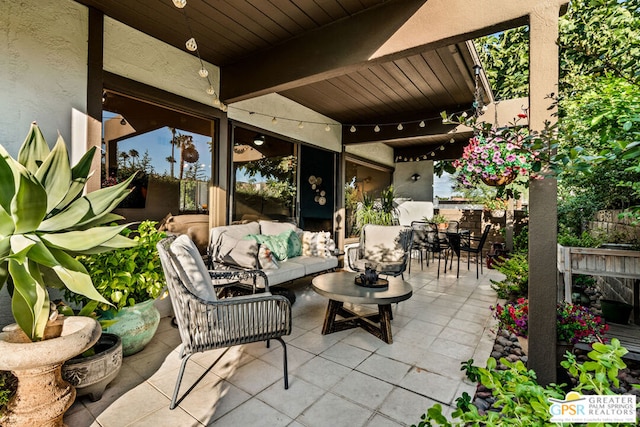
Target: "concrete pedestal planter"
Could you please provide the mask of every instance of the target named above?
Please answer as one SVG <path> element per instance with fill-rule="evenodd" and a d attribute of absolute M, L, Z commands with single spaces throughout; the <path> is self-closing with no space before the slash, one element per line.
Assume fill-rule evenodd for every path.
<path fill-rule="evenodd" d="M 112 333 L 118 335 L 122 340 L 123 355 L 128 356 L 136 353 L 142 350 L 152 339 L 158 327 L 160 320 L 160 313 L 154 304 L 155 300 L 147 300 L 130 307 L 125 307 L 120 310 L 113 316 L 109 317 L 103 316 L 104 319 L 112 319 L 117 320 L 114 324 L 105 329 L 105 332 Z"/>
<path fill-rule="evenodd" d="M 0 335 L 0 369 L 12 371 L 18 379 L 18 386 L 14 397 L 7 406 L 8 413 L 3 420 L 3 427 L 33 426 L 46 427 L 64 426 L 62 420 L 65 412 L 72 404 L 76 395 L 75 388 L 61 377 L 61 368 L 63 363 L 90 348 L 100 338 L 101 330 L 99 323 L 90 318 L 80 316 L 65 318 L 59 321 L 62 327 L 60 337 L 46 339 L 38 342 L 31 342 L 15 324 L 5 327 Z"/>
<path fill-rule="evenodd" d="M 79 356 L 65 362 L 62 368 L 62 377 L 76 388 L 77 397 L 88 395 L 91 401 L 96 401 L 100 399 L 105 389 L 118 374 L 122 365 L 122 341 L 118 335 L 107 333 L 103 333 L 98 341 L 94 346 L 95 354 L 87 357 Z"/>

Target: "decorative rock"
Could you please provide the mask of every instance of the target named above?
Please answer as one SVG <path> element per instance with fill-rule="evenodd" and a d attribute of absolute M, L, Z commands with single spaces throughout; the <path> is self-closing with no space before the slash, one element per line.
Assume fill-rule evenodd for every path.
<path fill-rule="evenodd" d="M 505 347 L 510 346 L 511 346 L 512 342 L 512 341 L 507 338 L 503 337 L 498 337 L 496 340 L 497 343 Z"/>
<path fill-rule="evenodd" d="M 498 360 L 503 356 L 502 352 L 498 351 L 493 351 L 490 356 Z"/>

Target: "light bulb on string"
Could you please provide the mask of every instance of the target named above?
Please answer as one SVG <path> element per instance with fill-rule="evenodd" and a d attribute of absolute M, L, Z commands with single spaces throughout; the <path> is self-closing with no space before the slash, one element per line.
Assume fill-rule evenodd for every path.
<path fill-rule="evenodd" d="M 326 124 L 325 129 L 325 131 L 329 132 L 331 129 L 329 124 Z"/>
<path fill-rule="evenodd" d="M 186 0 L 173 0 L 173 2 L 174 6 L 180 9 L 184 8 L 186 6 L 187 2 Z"/>
<path fill-rule="evenodd" d="M 304 125 L 302 121 L 301 120 L 298 124 L 298 128 L 300 129 L 304 128 Z"/>
<path fill-rule="evenodd" d="M 430 154 L 432 157 L 435 156 L 435 152 L 431 152 Z"/>
<path fill-rule="evenodd" d="M 209 86 L 206 90 L 206 93 L 209 95 L 213 95 L 211 96 L 215 95 L 215 88 L 214 90 L 213 86 Z"/>
<path fill-rule="evenodd" d="M 200 77 L 205 78 L 207 78 L 209 73 L 208 72 L 203 66 L 199 71 L 198 74 L 199 72 Z"/>
<path fill-rule="evenodd" d="M 374 128 L 374 132 L 380 132 L 380 128 L 377 124 Z"/>
<path fill-rule="evenodd" d="M 440 146 L 439 148 L 441 151 L 445 150 L 445 147 L 444 146 Z"/>
<path fill-rule="evenodd" d="M 424 128 L 426 125 L 423 119 L 419 124 L 419 127 Z"/>
<path fill-rule="evenodd" d="M 198 47 L 197 46 L 196 40 L 192 37 L 185 43 L 186 48 L 190 51 L 196 51 Z"/>
<path fill-rule="evenodd" d="M 402 129 L 403 131 L 403 126 L 401 122 L 399 125 L 398 123 L 397 130 L 401 131 Z"/>
<path fill-rule="evenodd" d="M 452 137 L 449 142 L 449 143 L 453 144 L 455 141 L 454 137 L 453 139 Z"/>
<path fill-rule="evenodd" d="M 277 124 L 278 121 L 276 117 L 273 117 L 271 121 L 273 125 Z"/>
<path fill-rule="evenodd" d="M 356 131 L 356 128 L 353 124 L 350 128 L 350 132 L 353 133 L 357 132 Z"/>
<path fill-rule="evenodd" d="M 220 102 L 219 98 L 216 96 L 215 96 L 213 101 L 213 105 L 216 106 L 220 106 L 221 103 Z"/>

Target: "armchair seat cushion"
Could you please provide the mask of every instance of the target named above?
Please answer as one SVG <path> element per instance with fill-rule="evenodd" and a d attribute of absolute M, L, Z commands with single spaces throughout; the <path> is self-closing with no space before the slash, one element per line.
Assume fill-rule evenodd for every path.
<path fill-rule="evenodd" d="M 269 286 L 271 286 L 297 279 L 306 275 L 305 265 L 289 260 L 279 262 L 279 269 L 268 269 L 262 270 L 266 275 L 268 280 Z"/>
<path fill-rule="evenodd" d="M 176 257 L 184 274 L 181 278 L 186 288 L 193 294 L 206 301 L 214 301 L 218 299 L 208 271 L 197 248 L 192 240 L 186 234 L 182 234 L 171 243 L 170 248 Z"/>

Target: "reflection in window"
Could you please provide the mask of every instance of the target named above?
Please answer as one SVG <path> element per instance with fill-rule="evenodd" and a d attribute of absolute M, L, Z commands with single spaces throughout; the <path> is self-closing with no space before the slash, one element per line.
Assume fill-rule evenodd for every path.
<path fill-rule="evenodd" d="M 118 207 L 127 211 L 120 213 L 130 220 L 149 219 L 160 220 L 169 213 L 206 212 L 208 208 L 208 184 L 211 174 L 211 146 L 212 122 L 106 91 L 103 106 L 103 153 L 102 186 L 112 185 L 125 179 L 133 173 L 137 173 L 132 192 Z M 140 212 L 128 210 L 132 208 L 140 209 Z"/>
<path fill-rule="evenodd" d="M 346 159 L 345 184 L 346 236 L 347 238 L 359 236 L 359 232 L 356 225 L 355 212 L 358 207 L 358 203 L 363 202 L 365 196 L 374 199 L 379 198 L 383 190 L 391 184 L 392 176 L 392 172 L 390 168 L 371 164 L 359 159 Z"/>
<path fill-rule="evenodd" d="M 264 138 L 256 138 L 255 132 L 251 132 L 245 129 L 236 128 L 234 134 L 233 159 L 235 181 L 232 217 L 233 221 L 241 221 L 261 219 L 269 219 L 283 221 L 295 221 L 296 181 L 297 159 L 295 144 L 283 141 L 269 136 L 259 135 Z M 254 138 L 258 143 L 254 144 Z"/>

